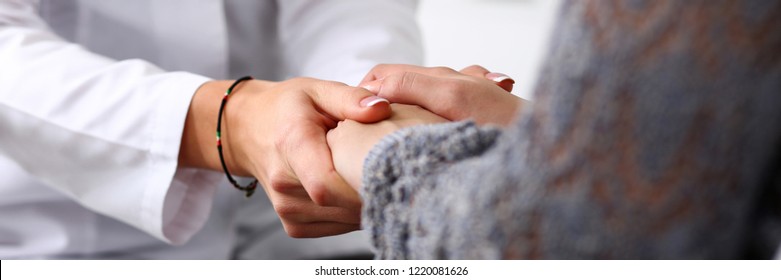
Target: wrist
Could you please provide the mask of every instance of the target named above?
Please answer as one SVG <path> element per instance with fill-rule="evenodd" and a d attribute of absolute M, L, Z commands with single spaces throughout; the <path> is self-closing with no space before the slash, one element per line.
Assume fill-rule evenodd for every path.
<path fill-rule="evenodd" d="M 220 171 L 222 170 L 216 143 L 216 130 L 218 117 L 225 117 L 218 116 L 220 104 L 227 88 L 233 81 L 219 81 L 208 81 L 197 89 L 191 101 L 184 127 L 179 156 L 180 165 L 190 167 L 203 168 Z M 227 166 L 231 173 L 242 176 L 250 175 L 248 171 L 236 159 L 238 141 L 231 141 L 228 145 L 225 141 L 231 137 L 226 127 L 230 125 L 223 119 L 223 130 L 222 134 L 223 142 L 223 153 Z M 227 112 L 232 108 L 226 108 Z"/>

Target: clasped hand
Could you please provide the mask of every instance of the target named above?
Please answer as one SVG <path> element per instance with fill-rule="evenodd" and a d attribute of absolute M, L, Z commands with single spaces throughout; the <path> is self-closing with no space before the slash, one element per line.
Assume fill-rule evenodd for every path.
<path fill-rule="evenodd" d="M 479 123 L 507 124 L 521 103 L 520 99 L 508 93 L 512 86 L 512 80 L 491 78 L 493 74 L 478 66 L 469 67 L 459 72 L 448 68 L 427 68 L 405 65 L 379 65 L 370 72 L 359 87 L 351 87 L 340 83 L 306 78 L 298 78 L 280 82 L 254 80 L 243 83 L 235 89 L 225 109 L 222 132 L 224 154 L 229 171 L 235 175 L 252 176 L 258 179 L 279 216 L 286 231 L 291 237 L 316 237 L 340 234 L 359 229 L 361 203 L 358 193 L 364 158 L 373 145 L 386 135 L 404 127 L 421 124 L 473 119 Z M 219 102 L 231 81 L 213 81 L 202 85 L 194 95 L 186 121 L 180 153 L 180 165 L 222 170 L 214 143 L 214 131 Z M 387 101 L 411 105 L 391 104 Z"/>

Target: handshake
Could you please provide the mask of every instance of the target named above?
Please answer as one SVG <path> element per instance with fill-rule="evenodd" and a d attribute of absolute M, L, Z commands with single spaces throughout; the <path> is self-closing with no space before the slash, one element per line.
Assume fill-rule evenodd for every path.
<path fill-rule="evenodd" d="M 407 65 L 379 65 L 369 72 L 357 88 L 340 83 L 306 78 L 296 78 L 281 82 L 254 80 L 245 82 L 236 87 L 224 109 L 221 140 L 226 165 L 231 174 L 257 178 L 281 219 L 287 233 L 293 237 L 318 237 L 340 234 L 360 229 L 361 200 L 359 194 L 364 159 L 371 148 L 386 135 L 404 127 L 470 119 L 480 124 L 508 125 L 524 101 L 510 93 L 514 81 L 505 75 L 491 72 L 479 66 L 471 66 L 459 71 L 444 67 L 430 68 Z M 180 149 L 180 166 L 222 170 L 214 139 L 220 101 L 232 81 L 212 81 L 202 85 L 194 96 L 188 113 Z"/>

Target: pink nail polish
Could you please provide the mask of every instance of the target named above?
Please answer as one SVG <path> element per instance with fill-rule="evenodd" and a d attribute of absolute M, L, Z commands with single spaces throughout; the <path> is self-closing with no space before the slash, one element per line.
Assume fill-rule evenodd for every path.
<path fill-rule="evenodd" d="M 486 74 L 486 78 L 487 78 L 495 82 L 496 83 L 500 83 L 505 81 L 509 81 L 514 84 L 515 82 L 512 78 L 505 74 L 499 73 L 492 73 L 494 72 Z"/>
<path fill-rule="evenodd" d="M 371 107 L 375 105 L 383 102 L 389 104 L 391 103 L 386 99 L 376 96 L 372 95 L 363 99 L 359 102 L 362 107 Z"/>

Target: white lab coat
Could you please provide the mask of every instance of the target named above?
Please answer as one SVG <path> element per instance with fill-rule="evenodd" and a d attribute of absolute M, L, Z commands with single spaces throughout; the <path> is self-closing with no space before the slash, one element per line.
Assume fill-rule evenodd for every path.
<path fill-rule="evenodd" d="M 176 167 L 183 123 L 193 92 L 208 79 L 228 79 L 250 74 L 257 78 L 276 80 L 297 76 L 307 76 L 355 84 L 376 63 L 422 63 L 420 37 L 415 22 L 415 0 L 379 0 L 261 0 L 135 0 L 131 1 L 81 0 L 0 0 L 0 258 L 138 258 L 327 257 L 329 253 L 357 253 L 367 242 L 353 235 L 329 240 L 288 240 L 263 194 L 246 201 L 226 184 L 221 173 Z M 236 243 L 243 243 L 240 250 L 233 250 Z"/>

